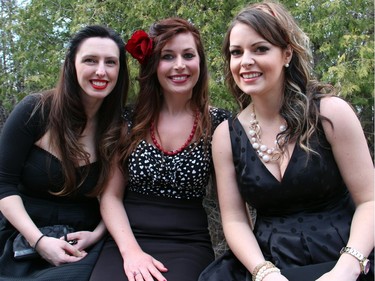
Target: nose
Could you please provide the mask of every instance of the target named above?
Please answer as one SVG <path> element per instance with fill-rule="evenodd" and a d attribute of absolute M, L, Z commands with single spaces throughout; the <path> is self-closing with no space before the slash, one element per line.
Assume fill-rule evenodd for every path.
<path fill-rule="evenodd" d="M 184 63 L 183 58 L 180 56 L 179 55 L 176 59 L 174 68 L 177 70 L 180 70 L 185 68 L 186 67 Z"/>
<path fill-rule="evenodd" d="M 244 52 L 243 57 L 242 55 L 242 59 L 241 66 L 246 68 L 254 64 L 255 62 L 253 57 L 251 53 L 249 52 Z"/>
<path fill-rule="evenodd" d="M 99 63 L 98 66 L 97 70 L 96 71 L 96 75 L 100 77 L 104 77 L 106 73 L 105 67 L 103 63 Z"/>

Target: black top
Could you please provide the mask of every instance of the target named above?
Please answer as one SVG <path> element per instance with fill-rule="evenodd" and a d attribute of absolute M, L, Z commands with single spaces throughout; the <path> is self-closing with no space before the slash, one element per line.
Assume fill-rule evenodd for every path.
<path fill-rule="evenodd" d="M 50 193 L 61 190 L 64 181 L 61 163 L 56 157 L 34 144 L 45 133 L 46 127 L 46 119 L 41 113 L 40 108 L 32 115 L 39 96 L 31 95 L 24 98 L 13 110 L 7 120 L 1 134 L 0 141 L 0 199 L 13 195 L 20 195 L 25 200 L 25 198 L 46 200 L 46 202 L 67 203 L 87 203 L 94 206 L 92 213 L 96 217 L 94 225 L 99 222 L 99 212 L 97 199 L 88 197 L 85 194 L 93 189 L 97 183 L 99 171 L 99 166 L 97 162 L 77 168 L 78 177 L 82 169 L 89 168 L 89 174 L 85 181 L 77 190 L 74 194 L 67 196 L 56 196 Z M 44 116 L 47 116 L 48 112 L 44 112 Z"/>
<path fill-rule="evenodd" d="M 38 227 L 62 224 L 71 226 L 77 231 L 83 230 L 90 231 L 94 230 L 101 220 L 98 200 L 85 195 L 96 186 L 100 168 L 98 163 L 93 163 L 89 165 L 77 168 L 78 180 L 82 169 L 89 168 L 89 175 L 75 193 L 68 196 L 55 196 L 49 191 L 57 191 L 61 190 L 64 180 L 61 163 L 55 156 L 35 145 L 36 141 L 42 137 L 46 130 L 46 117 L 48 112 L 41 113 L 40 108 L 32 115 L 39 96 L 31 95 L 24 98 L 14 109 L 9 116 L 3 128 L 0 138 L 0 199 L 14 195 L 21 196 L 26 210 L 33 221 Z M 0 212 L 0 280 L 35 281 L 48 281 L 52 280 L 65 281 L 73 280 L 82 281 L 88 280 L 100 250 L 102 243 L 98 243 L 86 250 L 89 254 L 80 261 L 55 267 L 41 258 L 37 258 L 20 262 L 13 259 L 13 240 L 18 232 Z"/>
<path fill-rule="evenodd" d="M 230 126 L 234 162 L 236 169 L 237 181 L 242 195 L 250 205 L 257 209 L 258 213 L 271 214 L 274 212 L 279 215 L 291 213 L 306 210 L 320 210 L 323 208 L 329 208 L 331 201 L 336 201 L 345 196 L 348 192 L 334 158 L 330 145 L 326 139 L 324 133 L 320 130 L 311 138 L 311 146 L 316 153 L 311 153 L 309 158 L 304 150 L 297 143 L 282 179 L 279 181 L 268 170 L 256 153 L 247 137 L 245 130 L 237 119 L 228 121 L 233 122 Z"/>

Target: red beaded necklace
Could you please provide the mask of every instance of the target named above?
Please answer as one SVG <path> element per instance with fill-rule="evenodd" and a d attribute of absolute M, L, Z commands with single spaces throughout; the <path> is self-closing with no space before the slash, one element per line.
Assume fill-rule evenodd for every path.
<path fill-rule="evenodd" d="M 151 122 L 150 129 L 150 133 L 152 141 L 155 146 L 156 147 L 165 154 L 171 156 L 175 155 L 181 152 L 189 145 L 193 138 L 195 134 L 197 126 L 199 119 L 199 115 L 200 117 L 199 111 L 196 111 L 195 118 L 194 122 L 193 127 L 189 136 L 185 143 L 178 149 L 170 151 L 167 151 L 163 149 L 163 148 L 158 142 L 155 136 L 155 127 L 153 119 Z"/>

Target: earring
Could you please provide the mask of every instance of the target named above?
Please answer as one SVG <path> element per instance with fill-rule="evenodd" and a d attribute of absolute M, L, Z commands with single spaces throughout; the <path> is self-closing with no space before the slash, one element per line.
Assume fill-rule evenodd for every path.
<path fill-rule="evenodd" d="M 287 63 L 284 65 L 286 69 L 287 68 L 289 67 L 289 63 Z"/>

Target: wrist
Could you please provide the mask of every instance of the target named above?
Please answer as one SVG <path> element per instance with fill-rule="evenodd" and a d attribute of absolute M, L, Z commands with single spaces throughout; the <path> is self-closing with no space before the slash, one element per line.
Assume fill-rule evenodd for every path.
<path fill-rule="evenodd" d="M 127 256 L 127 257 L 131 256 L 136 255 L 143 252 L 143 251 L 139 245 L 137 244 L 127 244 L 123 243 L 125 244 L 120 244 L 119 249 L 120 253 L 122 256 L 123 257 Z"/>
<path fill-rule="evenodd" d="M 102 238 L 104 237 L 105 232 L 103 231 L 97 230 L 97 229 L 93 231 L 92 232 L 93 242 L 96 243 Z"/>
<path fill-rule="evenodd" d="M 359 268 L 361 274 L 366 274 L 369 272 L 370 266 L 370 261 L 361 253 L 355 249 L 351 247 L 343 247 L 340 252 L 341 257 L 339 258 L 342 260 L 348 261 L 348 263 L 350 259 L 352 263 L 354 259 L 356 262 L 357 266 L 351 268 L 355 269 L 354 270 Z"/>
<path fill-rule="evenodd" d="M 272 273 L 276 273 L 280 274 L 280 269 L 278 268 L 272 263 L 268 261 L 265 261 L 256 266 L 252 273 L 252 281 L 261 281 L 268 275 Z"/>
<path fill-rule="evenodd" d="M 36 241 L 33 247 L 35 251 L 36 249 L 37 251 L 37 247 L 42 238 L 46 236 L 43 234 L 36 240 Z"/>

